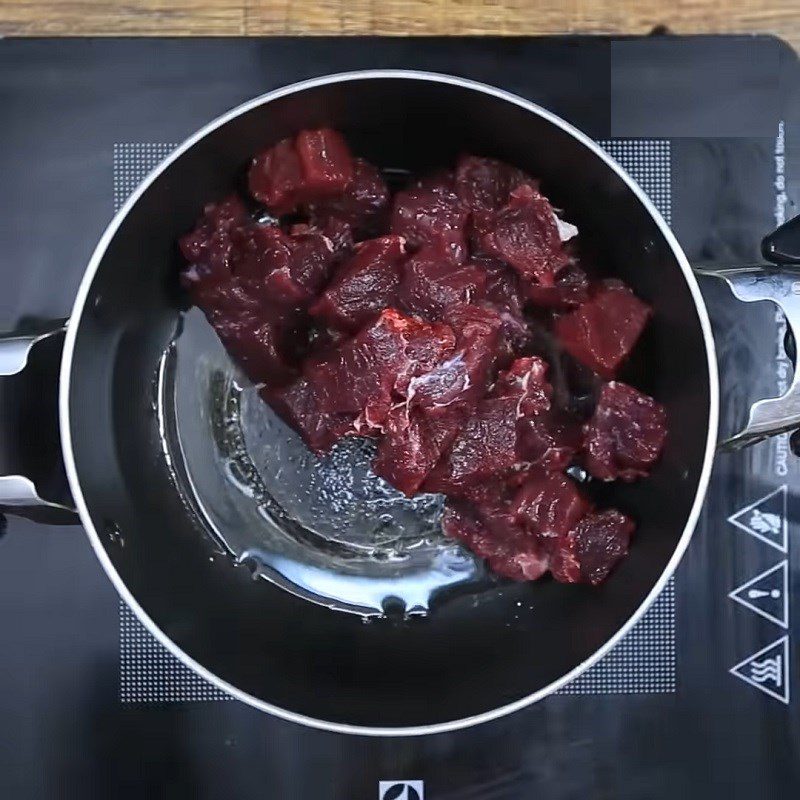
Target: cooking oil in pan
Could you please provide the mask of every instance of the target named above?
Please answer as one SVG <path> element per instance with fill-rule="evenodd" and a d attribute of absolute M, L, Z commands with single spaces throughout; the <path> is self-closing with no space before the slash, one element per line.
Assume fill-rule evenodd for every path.
<path fill-rule="evenodd" d="M 342 440 L 323 458 L 309 452 L 299 437 L 258 397 L 257 390 L 238 373 L 198 309 L 186 314 L 178 336 L 164 354 L 159 371 L 159 416 L 163 447 L 179 488 L 211 534 L 241 565 L 297 594 L 330 607 L 366 615 L 423 614 L 455 588 L 487 580 L 480 562 L 441 533 L 442 498 L 436 494 L 407 498 L 371 471 L 374 443 L 361 437 Z"/>

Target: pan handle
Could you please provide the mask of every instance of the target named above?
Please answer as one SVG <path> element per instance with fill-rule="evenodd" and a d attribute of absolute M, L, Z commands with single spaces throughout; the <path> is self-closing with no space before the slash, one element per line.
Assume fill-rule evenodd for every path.
<path fill-rule="evenodd" d="M 65 319 L 38 325 L 23 333 L 0 334 L 0 511 L 12 513 L 50 524 L 77 524 L 78 519 L 70 493 L 61 454 L 58 421 L 58 373 L 66 325 Z"/>
<path fill-rule="evenodd" d="M 800 270 L 792 272 L 792 265 L 800 266 L 800 215 L 787 222 L 762 241 L 762 254 L 771 264 L 762 266 L 720 269 L 695 269 L 698 274 L 719 278 L 725 281 L 736 298 L 745 302 L 770 300 L 783 311 L 786 321 L 788 341 L 798 341 L 797 336 L 800 331 Z M 759 400 L 751 406 L 747 423 L 741 431 L 720 443 L 720 450 L 735 450 L 753 444 L 780 433 L 800 429 L 800 376 L 796 348 L 787 346 L 787 353 L 793 363 L 794 375 L 791 383 L 783 396 Z"/>

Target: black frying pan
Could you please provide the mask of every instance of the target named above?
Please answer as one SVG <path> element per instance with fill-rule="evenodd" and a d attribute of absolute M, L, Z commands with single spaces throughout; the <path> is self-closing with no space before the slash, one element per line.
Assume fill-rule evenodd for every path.
<path fill-rule="evenodd" d="M 657 211 L 623 170 L 585 136 L 552 114 L 513 95 L 461 79 L 411 72 L 365 72 L 316 79 L 257 98 L 208 125 L 179 147 L 138 189 L 109 226 L 90 261 L 66 330 L 58 400 L 64 462 L 74 504 L 105 571 L 147 628 L 184 663 L 241 700 L 286 718 L 334 730 L 378 734 L 427 733 L 458 728 L 499 716 L 545 697 L 591 665 L 627 632 L 662 588 L 686 549 L 701 507 L 717 443 L 718 389 L 714 344 L 701 294 L 684 254 Z M 177 237 L 190 228 L 203 204 L 234 189 L 251 154 L 298 130 L 326 125 L 341 130 L 357 153 L 389 170 L 422 172 L 468 150 L 504 159 L 543 179 L 543 189 L 579 228 L 600 269 L 620 277 L 655 308 L 655 317 L 623 377 L 665 403 L 671 424 L 664 459 L 649 481 L 611 488 L 608 500 L 639 520 L 631 554 L 602 587 L 566 586 L 547 580 L 522 585 L 499 581 L 437 532 L 437 498 L 405 501 L 371 478 L 364 444 L 352 443 L 322 463 L 309 454 L 241 379 L 196 311 L 184 314 L 179 306 Z M 41 428 L 0 465 L 0 505 L 48 518 L 68 514 L 71 504 L 50 448 L 57 434 Z M 60 335 L 49 332 L 6 340 L 0 349 L 1 411 L 7 422 L 31 394 L 48 410 L 47 364 L 60 356 Z M 761 269 L 724 275 L 741 299 L 774 299 L 795 320 L 799 287 L 789 275 Z M 800 425 L 794 383 L 784 399 L 755 406 L 748 427 L 732 444 L 741 444 Z M 783 233 L 768 244 L 775 260 L 792 260 Z"/>

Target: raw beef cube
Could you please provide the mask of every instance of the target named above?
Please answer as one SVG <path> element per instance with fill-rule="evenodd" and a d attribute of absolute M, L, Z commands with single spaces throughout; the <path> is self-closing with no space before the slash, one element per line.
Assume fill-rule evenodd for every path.
<path fill-rule="evenodd" d="M 257 317 L 246 317 L 232 318 L 228 317 L 214 325 L 214 329 L 231 357 L 243 370 L 253 383 L 278 383 L 286 380 L 294 372 L 284 356 L 284 329 L 280 323 L 261 320 Z"/>
<path fill-rule="evenodd" d="M 284 333 L 289 323 L 288 318 L 267 308 L 247 291 L 237 279 L 231 278 L 228 282 L 215 284 L 197 284 L 192 291 L 192 300 L 204 313 L 232 358 L 254 382 L 281 382 L 292 375 L 292 366 L 284 353 Z"/>
<path fill-rule="evenodd" d="M 249 191 L 253 197 L 263 203 L 276 214 L 284 214 L 292 211 L 303 194 L 304 184 L 303 169 L 293 141 L 289 138 L 282 140 L 253 159 L 248 174 Z"/>
<path fill-rule="evenodd" d="M 522 468 L 525 464 L 520 452 L 520 421 L 549 409 L 550 388 L 545 379 L 546 367 L 539 358 L 519 359 L 508 373 L 502 374 L 489 396 L 478 404 L 476 411 L 467 420 L 455 438 L 450 449 L 431 472 L 426 482 L 426 490 L 463 496 L 464 489 L 491 476 L 500 476 L 508 471 Z"/>
<path fill-rule="evenodd" d="M 357 244 L 355 254 L 340 266 L 329 285 L 318 300 L 310 309 L 310 313 L 332 327 L 347 331 L 356 331 L 386 307 L 394 304 L 400 280 L 400 264 L 405 255 L 403 240 L 397 236 L 387 236 Z"/>
<path fill-rule="evenodd" d="M 452 332 L 444 325 L 435 326 L 388 309 L 371 325 L 336 349 L 327 359 L 307 366 L 306 375 L 316 393 L 320 409 L 327 413 L 357 414 L 356 429 L 360 432 L 370 433 L 382 430 L 391 407 L 403 390 L 414 377 L 448 355 L 453 345 Z"/>
<path fill-rule="evenodd" d="M 334 265 L 347 247 L 343 241 L 332 238 L 329 233 L 336 237 L 345 235 L 340 231 L 319 230 L 311 229 L 302 233 L 296 229 L 292 233 L 290 273 L 294 281 L 306 290 L 309 296 L 316 298 L 330 278 Z"/>
<path fill-rule="evenodd" d="M 545 545 L 537 538 L 526 534 L 520 526 L 507 523 L 501 532 L 496 524 L 490 531 L 485 522 L 469 503 L 449 500 L 445 508 L 442 525 L 445 535 L 462 542 L 476 555 L 487 560 L 489 566 L 496 574 L 516 580 L 535 580 L 543 576 L 549 567 L 549 554 Z"/>
<path fill-rule="evenodd" d="M 628 288 L 617 281 L 602 286 L 591 299 L 572 312 L 566 314 L 556 320 L 555 331 L 566 351 L 576 359 L 607 379 L 613 378 L 634 347 L 651 315 L 650 307 L 637 298 Z"/>
<path fill-rule="evenodd" d="M 527 296 L 534 305 L 548 308 L 566 309 L 578 306 L 589 299 L 589 283 L 586 273 L 575 263 L 571 262 L 559 272 L 552 286 L 544 286 L 540 284 L 529 284 L 527 288 Z"/>
<path fill-rule="evenodd" d="M 427 418 L 431 435 L 435 437 L 439 456 L 447 449 L 464 421 L 474 410 L 486 392 L 496 360 L 500 321 L 496 314 L 480 307 L 468 305 L 452 309 L 446 317 L 456 337 L 455 350 L 428 371 L 421 374 L 410 382 L 407 393 L 409 407 L 417 408 Z"/>
<path fill-rule="evenodd" d="M 259 298 L 252 295 L 242 283 L 234 278 L 230 278 L 226 281 L 217 283 L 209 281 L 194 282 L 188 285 L 192 302 L 202 310 L 211 324 L 215 326 L 227 317 L 234 319 L 241 317 L 250 317 L 255 318 L 264 308 L 264 304 Z"/>
<path fill-rule="evenodd" d="M 383 222 L 388 210 L 390 196 L 386 184 L 377 168 L 363 159 L 355 158 L 353 164 L 353 180 L 341 195 L 328 198 L 309 204 L 308 211 L 311 219 L 315 224 L 324 225 L 333 220 L 344 222 L 360 236 L 365 236 L 376 233 Z"/>
<path fill-rule="evenodd" d="M 578 421 L 555 409 L 520 421 L 518 448 L 521 458 L 532 466 L 549 471 L 561 471 L 572 463 L 582 444 L 582 431 Z"/>
<path fill-rule="evenodd" d="M 328 240 L 334 256 L 334 260 L 338 262 L 351 254 L 354 246 L 353 230 L 348 223 L 332 218 L 326 221 L 313 224 L 298 223 L 291 226 L 288 230 L 292 237 L 301 237 L 307 235 L 320 234 Z"/>
<path fill-rule="evenodd" d="M 469 365 L 461 352 L 448 359 L 431 371 L 422 374 L 410 382 L 406 402 L 395 407 L 390 412 L 374 465 L 375 472 L 397 488 L 410 496 L 420 488 L 433 468 L 447 449 L 481 396 L 471 388 L 469 381 Z"/>
<path fill-rule="evenodd" d="M 631 519 L 614 509 L 586 514 L 569 533 L 557 539 L 551 551 L 550 566 L 554 579 L 560 582 L 599 584 L 605 579 L 616 564 L 626 555 L 635 526 Z"/>
<path fill-rule="evenodd" d="M 590 509 L 590 504 L 579 492 L 575 483 L 564 475 L 552 472 L 543 472 L 531 474 L 518 489 L 512 504 L 517 519 L 530 533 L 548 538 L 566 535 Z"/>
<path fill-rule="evenodd" d="M 550 409 L 550 397 L 553 391 L 546 379 L 548 369 L 547 364 L 540 358 L 535 356 L 516 359 L 507 371 L 501 372 L 490 394 L 494 398 L 504 398 L 513 399 L 516 403 L 514 410 L 514 419 L 532 417 Z"/>
<path fill-rule="evenodd" d="M 501 259 L 514 268 L 525 282 L 534 282 L 546 286 L 553 286 L 556 274 L 567 264 L 568 256 L 564 250 L 553 210 L 548 200 L 529 185 L 525 184 L 512 191 L 507 205 L 481 224 L 482 234 L 480 238 L 481 247 L 487 253 Z"/>
<path fill-rule="evenodd" d="M 375 473 L 385 479 L 393 486 L 408 496 L 412 496 L 416 493 L 439 458 L 443 449 L 441 439 L 448 440 L 455 432 L 455 425 L 452 430 L 443 421 L 437 426 L 422 412 L 417 409 L 408 410 L 401 407 L 392 409 L 387 419 L 384 436 L 379 441 L 377 453 L 373 466 Z"/>
<path fill-rule="evenodd" d="M 468 219 L 468 212 L 461 204 L 455 192 L 441 188 L 428 189 L 412 188 L 397 193 L 394 198 L 391 220 L 391 233 L 404 237 L 410 249 L 415 251 L 427 245 L 439 244 L 457 262 L 463 262 L 466 257 L 465 227 Z"/>
<path fill-rule="evenodd" d="M 354 432 L 355 414 L 329 414 L 320 409 L 316 392 L 308 380 L 301 377 L 289 385 L 275 389 L 262 389 L 261 395 L 284 420 L 288 425 L 298 432 L 311 450 L 318 454 L 324 453 L 339 439 Z"/>
<path fill-rule="evenodd" d="M 625 481 L 631 481 L 648 475 L 650 469 L 660 457 L 666 437 L 666 412 L 663 406 L 650 397 L 625 384 L 618 382 L 610 382 L 603 387 L 594 415 L 584 428 L 584 457 L 587 470 L 595 477 L 606 481 L 620 478 Z"/>
<path fill-rule="evenodd" d="M 517 440 L 516 400 L 512 398 L 483 400 L 474 414 L 467 419 L 463 428 L 456 437 L 449 451 L 430 473 L 426 482 L 426 490 L 459 496 L 464 487 L 494 475 L 506 472 L 518 463 Z"/>
<path fill-rule="evenodd" d="M 338 132 L 330 129 L 302 130 L 296 137 L 295 146 L 302 167 L 306 190 L 313 196 L 323 197 L 344 192 L 353 179 L 354 169 L 353 159 L 348 146 L 342 135 Z"/>
<path fill-rule="evenodd" d="M 254 198 L 265 204 L 270 211 L 279 215 L 294 211 L 300 204 L 309 203 L 342 193 L 353 179 L 353 162 L 348 147 L 339 133 L 328 129 L 311 131 L 301 131 L 294 140 L 284 139 L 254 158 L 248 174 L 249 188 Z"/>
<path fill-rule="evenodd" d="M 294 372 L 293 365 L 285 350 L 286 331 L 293 323 L 296 312 L 292 309 L 282 309 L 265 304 L 263 298 L 253 292 L 252 287 L 237 277 L 229 277 L 225 280 L 215 282 L 206 274 L 202 280 L 185 279 L 185 283 L 188 287 L 192 302 L 202 310 L 233 360 L 237 362 L 252 381 L 276 383 L 290 378 Z M 195 275 L 189 268 L 188 275 Z"/>
<path fill-rule="evenodd" d="M 457 341 L 455 333 L 448 325 L 441 323 L 429 323 L 414 317 L 405 317 L 394 310 L 390 309 L 398 318 L 406 320 L 410 323 L 405 333 L 404 358 L 394 386 L 395 392 L 408 401 L 414 393 L 414 387 L 419 379 L 437 371 L 442 364 L 450 363 Z"/>
<path fill-rule="evenodd" d="M 199 286 L 234 280 L 252 297 L 272 305 L 299 306 L 310 301 L 327 281 L 333 266 L 346 246 L 347 233 L 340 228 L 320 230 L 306 226 L 295 226 L 289 234 L 276 225 L 257 223 L 248 217 L 238 200 L 230 199 L 219 206 L 209 208 L 195 230 L 183 239 L 181 244 L 184 255 L 194 260 L 182 273 L 182 283 L 195 296 Z"/>
<path fill-rule="evenodd" d="M 495 343 L 497 334 L 502 326 L 502 320 L 499 313 L 493 309 L 474 304 L 457 305 L 445 311 L 444 319 L 456 333 L 460 337 L 466 342 L 481 341 L 488 346 L 488 341 Z"/>
<path fill-rule="evenodd" d="M 472 261 L 486 272 L 486 283 L 485 298 L 480 304 L 496 311 L 502 319 L 499 363 L 506 366 L 520 350 L 526 349 L 531 339 L 531 333 L 528 322 L 523 314 L 524 298 L 518 277 L 515 271 L 496 259 L 485 256 L 478 256 Z"/>
<path fill-rule="evenodd" d="M 236 195 L 232 195 L 220 203 L 207 205 L 194 230 L 182 237 L 179 242 L 180 250 L 190 266 L 182 272 L 181 280 L 189 289 L 191 284 L 207 281 L 215 282 L 229 278 L 232 272 L 232 258 L 233 244 L 231 240 L 231 231 L 250 220 L 244 205 Z"/>
<path fill-rule="evenodd" d="M 406 311 L 431 319 L 440 319 L 445 310 L 459 304 L 470 303 L 482 294 L 486 283 L 486 272 L 478 267 L 469 265 L 461 266 L 453 263 L 448 254 L 443 251 L 441 244 L 424 248 L 406 262 L 403 268 L 403 273 L 398 294 L 399 303 Z"/>
<path fill-rule="evenodd" d="M 462 405 L 466 402 L 476 403 L 484 396 L 496 364 L 503 319 L 493 310 L 470 304 L 458 306 L 447 310 L 444 319 L 456 335 L 456 345 L 454 357 L 442 364 L 422 381 L 418 381 L 415 387 L 418 405 L 428 408 L 445 407 L 457 401 Z"/>
<path fill-rule="evenodd" d="M 395 407 L 389 416 L 385 435 L 380 443 L 374 470 L 402 492 L 412 494 L 420 487 L 455 437 L 484 394 L 495 357 L 499 326 L 498 315 L 475 306 L 466 306 L 451 311 L 449 321 L 457 333 L 455 349 L 410 380 L 404 391 L 406 402 Z"/>
<path fill-rule="evenodd" d="M 524 183 L 538 189 L 538 183 L 521 170 L 498 160 L 468 155 L 463 155 L 458 160 L 455 176 L 456 193 L 464 205 L 474 211 L 497 211 L 508 202 L 510 192 Z"/>
<path fill-rule="evenodd" d="M 472 260 L 474 264 L 481 267 L 486 272 L 486 300 L 498 308 L 506 308 L 514 314 L 521 317 L 525 299 L 518 276 L 515 271 L 498 259 L 483 255 L 478 255 Z"/>
<path fill-rule="evenodd" d="M 232 258 L 233 274 L 252 296 L 261 298 L 266 302 L 272 300 L 279 305 L 295 305 L 295 293 L 305 298 L 306 292 L 302 287 L 294 285 L 294 281 L 289 274 L 292 258 L 291 238 L 276 225 L 252 223 L 235 228 L 230 232 L 233 245 Z M 269 286 L 268 279 L 274 273 L 278 276 L 284 273 L 292 285 L 287 288 L 289 296 L 284 298 L 283 291 L 275 291 Z"/>
<path fill-rule="evenodd" d="M 308 305 L 319 293 L 328 281 L 335 266 L 350 249 L 348 232 L 341 228 L 339 223 L 331 223 L 330 227 L 319 229 L 298 225 L 293 227 L 290 235 L 286 236 L 287 253 L 285 263 L 280 269 L 273 270 L 267 277 L 266 290 L 273 301 L 299 305 Z"/>

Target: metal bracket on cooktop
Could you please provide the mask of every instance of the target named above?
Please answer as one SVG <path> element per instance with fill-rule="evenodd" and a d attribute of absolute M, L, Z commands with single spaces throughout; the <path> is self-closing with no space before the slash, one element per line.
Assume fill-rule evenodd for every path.
<path fill-rule="evenodd" d="M 68 488 L 61 459 L 57 418 L 58 372 L 66 323 L 61 319 L 22 334 L 0 335 L 0 510 L 52 524 L 75 523 L 77 519 Z"/>
<path fill-rule="evenodd" d="M 744 302 L 771 301 L 781 308 L 786 317 L 787 329 L 796 335 L 800 328 L 800 273 L 791 273 L 767 266 L 730 269 L 695 269 L 698 274 L 722 279 L 727 283 L 735 297 Z M 720 443 L 720 449 L 735 450 L 756 443 L 776 434 L 800 428 L 800 375 L 797 369 L 797 359 L 793 356 L 794 375 L 790 386 L 782 396 L 759 400 L 751 406 L 747 424 L 741 431 Z"/>

